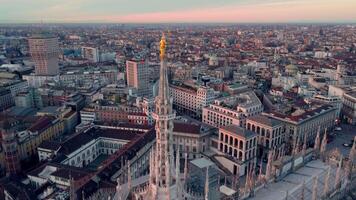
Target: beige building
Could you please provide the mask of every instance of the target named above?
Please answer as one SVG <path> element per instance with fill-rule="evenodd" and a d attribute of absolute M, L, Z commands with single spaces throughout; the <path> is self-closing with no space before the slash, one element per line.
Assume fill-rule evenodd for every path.
<path fill-rule="evenodd" d="M 181 159 L 185 157 L 186 152 L 188 159 L 194 159 L 201 156 L 201 153 L 207 151 L 209 147 L 210 137 L 213 128 L 196 124 L 190 124 L 188 123 L 175 121 L 173 129 L 173 139 L 172 143 L 173 145 L 173 149 L 175 150 L 179 149 Z"/>
<path fill-rule="evenodd" d="M 127 84 L 129 88 L 133 89 L 135 93 L 139 96 L 148 96 L 152 93 L 151 90 L 149 83 L 149 71 L 147 63 L 143 61 L 127 61 L 126 64 L 126 72 Z"/>
<path fill-rule="evenodd" d="M 344 93 L 342 100 L 343 105 L 342 106 L 342 118 L 349 123 L 353 125 L 355 125 L 356 123 L 356 91 L 352 92 L 348 92 Z"/>
<path fill-rule="evenodd" d="M 58 38 L 50 35 L 40 34 L 42 35 L 35 35 L 31 37 L 28 39 L 30 52 L 32 59 L 35 63 L 35 74 L 38 75 L 58 75 L 59 73 L 58 57 L 59 53 Z"/>
<path fill-rule="evenodd" d="M 263 110 L 263 106 L 259 99 L 253 91 L 248 91 L 240 94 L 222 98 L 214 101 L 215 102 L 207 107 L 203 108 L 203 112 L 202 121 L 205 123 L 215 127 L 220 127 L 233 124 L 241 127 L 245 127 L 247 117 L 254 116 L 261 113 Z"/>
<path fill-rule="evenodd" d="M 171 85 L 170 88 L 171 95 L 173 98 L 173 106 L 174 108 L 178 113 L 190 115 L 191 117 L 200 118 L 201 118 L 202 114 L 202 109 L 206 106 L 207 106 L 214 101 L 215 97 L 215 93 L 213 89 L 208 87 L 202 86 L 190 86 L 183 84 L 179 85 Z"/>
<path fill-rule="evenodd" d="M 300 110 L 288 115 L 275 112 L 270 113 L 266 113 L 266 115 L 283 122 L 286 130 L 285 132 L 286 136 L 286 142 L 293 144 L 296 138 L 300 139 L 300 140 L 304 141 L 304 136 L 306 135 L 308 143 L 313 143 L 320 126 L 320 130 L 332 130 L 334 126 L 335 122 L 337 109 L 330 105 L 320 105 L 307 110 Z"/>
<path fill-rule="evenodd" d="M 336 96 L 340 98 L 341 98 L 342 103 L 341 108 L 341 112 L 340 116 L 342 121 L 355 125 L 356 123 L 356 87 L 351 86 L 347 85 L 339 85 L 335 86 L 330 84 L 328 92 L 329 97 L 330 96 Z"/>
<path fill-rule="evenodd" d="M 264 152 L 266 153 L 271 149 L 275 149 L 278 151 L 281 146 L 284 142 L 285 135 L 284 132 L 284 125 L 282 121 L 274 119 L 274 118 L 268 116 L 262 115 L 257 115 L 251 117 L 247 119 L 246 125 L 246 129 L 254 132 L 258 134 L 259 157 L 260 156 L 265 155 Z"/>
<path fill-rule="evenodd" d="M 252 131 L 239 127 L 235 125 L 228 125 L 230 126 L 221 127 L 219 130 L 219 139 L 218 150 L 223 154 L 227 155 L 227 158 L 218 160 L 222 163 L 226 163 L 227 166 L 229 163 L 233 162 L 233 174 L 237 174 L 237 169 L 240 175 L 245 174 L 250 167 L 254 167 L 256 163 L 257 143 L 258 135 Z"/>

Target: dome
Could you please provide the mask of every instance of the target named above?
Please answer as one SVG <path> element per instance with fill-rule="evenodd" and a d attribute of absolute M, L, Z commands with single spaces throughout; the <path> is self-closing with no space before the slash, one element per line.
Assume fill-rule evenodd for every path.
<path fill-rule="evenodd" d="M 298 71 L 298 67 L 294 66 L 296 65 L 291 64 L 289 66 L 288 64 L 285 68 L 285 72 L 290 75 L 296 75 Z"/>
<path fill-rule="evenodd" d="M 295 65 L 291 64 L 290 64 L 286 66 L 286 69 L 293 70 L 297 70 L 298 69 Z"/>

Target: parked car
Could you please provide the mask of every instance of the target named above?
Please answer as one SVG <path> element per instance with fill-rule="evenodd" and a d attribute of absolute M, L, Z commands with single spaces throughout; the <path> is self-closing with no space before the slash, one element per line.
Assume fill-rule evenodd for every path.
<path fill-rule="evenodd" d="M 341 131 L 343 129 L 340 127 L 335 127 L 335 131 Z"/>
<path fill-rule="evenodd" d="M 348 143 L 344 143 L 343 146 L 347 147 L 351 147 L 352 145 Z"/>

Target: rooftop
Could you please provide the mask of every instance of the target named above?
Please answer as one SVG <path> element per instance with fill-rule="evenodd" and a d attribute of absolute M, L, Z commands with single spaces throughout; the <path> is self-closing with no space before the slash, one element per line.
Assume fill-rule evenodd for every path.
<path fill-rule="evenodd" d="M 198 159 L 192 160 L 191 163 L 200 168 L 204 168 L 209 167 L 215 165 L 213 162 L 205 158 L 200 158 Z"/>
<path fill-rule="evenodd" d="M 328 166 L 320 160 L 315 160 L 308 163 L 303 167 L 285 177 L 280 181 L 271 184 L 257 191 L 254 196 L 250 200 L 282 200 L 286 199 L 286 195 L 288 190 L 289 198 L 287 199 L 301 199 L 302 187 L 303 182 L 305 182 L 305 187 L 310 189 L 305 189 L 304 199 L 312 199 L 312 195 L 313 181 L 314 177 L 318 177 L 318 180 L 322 183 L 325 178 L 327 171 Z M 334 187 L 334 179 L 336 171 L 336 168 L 331 168 L 331 175 L 329 184 L 330 189 Z M 319 184 L 318 185 L 318 194 L 322 195 L 324 184 Z"/>
<path fill-rule="evenodd" d="M 229 125 L 227 126 L 226 126 L 219 128 L 226 131 L 237 135 L 240 136 L 247 138 L 251 138 L 255 136 L 257 136 L 257 134 L 253 132 L 248 130 L 235 125 Z"/>
<path fill-rule="evenodd" d="M 55 36 L 48 33 L 38 33 L 40 34 L 35 34 L 28 38 L 31 39 L 43 39 L 58 38 L 56 37 Z"/>
<path fill-rule="evenodd" d="M 337 109 L 330 105 L 322 105 L 322 106 L 309 110 L 306 111 L 301 114 L 292 116 L 293 115 L 286 115 L 281 113 L 275 112 L 270 113 L 269 116 L 286 121 L 286 120 L 295 123 L 299 123 L 305 120 L 311 119 L 312 118 L 324 112 L 333 110 Z"/>
<path fill-rule="evenodd" d="M 257 96 L 256 95 L 253 91 L 247 91 L 240 94 L 227 97 L 224 97 L 217 100 L 215 102 L 216 105 L 224 107 L 230 109 L 235 110 L 239 107 L 248 108 L 246 107 L 254 106 L 261 103 Z"/>
<path fill-rule="evenodd" d="M 52 126 L 52 123 L 56 118 L 52 116 L 41 116 L 43 117 L 39 117 L 41 118 L 35 122 L 28 130 L 32 132 L 38 132 L 40 133 L 45 130 L 51 126 Z"/>
<path fill-rule="evenodd" d="M 263 115 L 257 115 L 250 117 L 246 120 L 251 121 L 252 121 L 265 125 L 273 127 L 284 124 L 282 122 L 282 121 L 274 119 L 271 117 Z"/>
<path fill-rule="evenodd" d="M 175 121 L 174 124 L 173 128 L 173 132 L 187 133 L 194 134 L 200 134 L 200 130 L 201 126 L 200 125 L 192 124 L 188 123 L 180 122 Z"/>
<path fill-rule="evenodd" d="M 61 145 L 62 147 L 60 151 L 58 152 L 68 155 L 77 149 L 91 141 L 100 137 L 130 141 L 137 137 L 138 134 L 142 134 L 144 132 L 138 131 L 120 129 L 104 128 L 97 127 L 93 127 L 91 128 L 85 132 L 80 133 L 70 138 Z"/>

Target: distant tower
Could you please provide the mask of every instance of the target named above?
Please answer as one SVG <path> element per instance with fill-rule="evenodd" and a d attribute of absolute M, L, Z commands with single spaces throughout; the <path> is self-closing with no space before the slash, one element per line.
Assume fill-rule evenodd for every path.
<path fill-rule="evenodd" d="M 35 35 L 31 37 L 28 39 L 30 52 L 32 59 L 35 63 L 35 74 L 38 75 L 58 75 L 59 73 L 59 69 L 58 60 L 59 50 L 58 39 L 57 37 L 46 34 L 38 34 L 40 35 Z"/>
<path fill-rule="evenodd" d="M 2 139 L 2 147 L 4 151 L 4 156 L 6 169 L 6 173 L 8 176 L 17 174 L 20 170 L 20 164 L 18 156 L 17 143 L 15 132 L 13 129 L 12 125 L 6 118 L 2 123 L 0 129 L 0 131 Z"/>
<path fill-rule="evenodd" d="M 138 96 L 148 96 L 151 94 L 151 90 L 149 82 L 149 71 L 147 63 L 143 61 L 136 61 L 132 60 L 126 62 L 126 78 L 128 87 L 133 88 L 138 91 L 137 92 Z"/>
<path fill-rule="evenodd" d="M 150 184 L 147 198 L 152 200 L 161 199 L 177 199 L 177 190 L 175 182 L 172 177 L 174 176 L 173 163 L 172 133 L 173 129 L 173 121 L 176 115 L 172 107 L 172 98 L 170 98 L 169 89 L 168 78 L 166 64 L 165 60 L 166 40 L 163 34 L 160 44 L 160 56 L 161 62 L 160 71 L 159 90 L 158 95 L 155 100 L 156 107 L 153 116 L 156 121 L 156 145 L 154 151 L 155 151 L 153 159 L 154 159 L 155 167 L 154 172 L 150 172 L 153 180 L 150 180 Z"/>
<path fill-rule="evenodd" d="M 336 74 L 336 78 L 337 84 L 342 85 L 343 83 L 343 76 L 345 72 L 345 69 L 343 64 L 338 64 L 337 67 Z"/>

